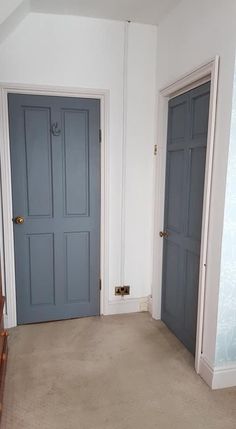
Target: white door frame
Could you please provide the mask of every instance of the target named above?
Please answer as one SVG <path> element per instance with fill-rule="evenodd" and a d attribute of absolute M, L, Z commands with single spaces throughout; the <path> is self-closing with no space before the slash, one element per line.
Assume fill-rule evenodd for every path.
<path fill-rule="evenodd" d="M 6 306 L 5 323 L 8 328 L 13 327 L 17 325 L 16 299 L 15 275 L 14 252 L 14 246 L 12 198 L 11 175 L 10 150 L 8 108 L 8 93 L 14 93 L 53 96 L 87 98 L 94 98 L 100 100 L 101 122 L 100 126 L 102 131 L 101 154 L 101 251 L 100 255 L 101 259 L 101 266 L 100 271 L 101 275 L 102 287 L 100 297 L 100 315 L 104 312 L 107 307 L 108 299 L 108 278 L 109 273 L 108 268 L 108 215 L 109 203 L 108 199 L 109 193 L 109 157 L 108 150 L 109 146 L 108 142 L 109 130 L 108 125 L 109 115 L 109 90 L 90 89 L 32 85 L 4 83 L 0 85 L 0 155 L 1 177 L 1 191 L 3 222 L 3 230 L 4 238 L 3 249 L 0 250 L 4 257 L 6 290 L 4 292 L 6 296 Z"/>
<path fill-rule="evenodd" d="M 202 225 L 199 280 L 198 307 L 197 329 L 195 363 L 195 370 L 199 373 L 200 358 L 203 351 L 202 349 L 203 337 L 205 304 L 206 274 L 206 266 L 208 247 L 208 235 L 210 218 L 209 213 L 211 202 L 211 191 L 215 128 L 218 78 L 219 62 L 219 58 L 217 55 L 214 59 L 204 64 L 185 75 L 161 90 L 159 94 L 158 107 L 157 157 L 156 161 L 155 182 L 155 186 L 154 233 L 153 266 L 152 299 L 152 315 L 154 319 L 161 319 L 161 313 L 162 273 L 163 251 L 163 239 L 159 239 L 159 231 L 163 230 L 164 220 L 164 210 L 165 188 L 166 166 L 167 127 L 168 115 L 168 100 L 176 96 L 202 84 L 207 81 L 211 81 L 208 131 L 206 161 Z"/>

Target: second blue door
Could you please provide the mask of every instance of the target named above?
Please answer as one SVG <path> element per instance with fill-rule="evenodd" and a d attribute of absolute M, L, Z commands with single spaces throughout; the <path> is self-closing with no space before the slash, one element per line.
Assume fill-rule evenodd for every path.
<path fill-rule="evenodd" d="M 166 175 L 164 232 L 163 275 L 162 308 L 162 319 L 167 325 L 192 353 L 195 353 L 197 315 L 200 253 L 205 170 L 208 124 L 210 87 L 209 82 L 170 100 L 168 114 L 168 130 Z"/>

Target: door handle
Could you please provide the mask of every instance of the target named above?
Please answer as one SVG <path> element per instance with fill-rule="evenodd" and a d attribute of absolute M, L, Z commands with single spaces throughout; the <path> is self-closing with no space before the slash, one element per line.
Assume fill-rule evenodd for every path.
<path fill-rule="evenodd" d="M 24 217 L 20 216 L 17 216 L 14 220 L 15 223 L 21 225 L 24 223 Z"/>
<path fill-rule="evenodd" d="M 160 231 L 159 234 L 160 237 L 163 238 L 167 238 L 169 235 L 167 231 Z"/>

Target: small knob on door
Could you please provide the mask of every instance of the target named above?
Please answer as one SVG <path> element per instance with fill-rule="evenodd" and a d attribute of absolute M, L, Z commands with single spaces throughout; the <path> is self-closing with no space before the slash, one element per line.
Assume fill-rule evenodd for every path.
<path fill-rule="evenodd" d="M 22 225 L 24 222 L 24 217 L 18 216 L 14 219 L 14 221 L 17 225 L 18 224 Z"/>
<path fill-rule="evenodd" d="M 167 238 L 169 234 L 168 233 L 167 231 L 160 231 L 159 234 L 160 237 L 163 238 Z"/>

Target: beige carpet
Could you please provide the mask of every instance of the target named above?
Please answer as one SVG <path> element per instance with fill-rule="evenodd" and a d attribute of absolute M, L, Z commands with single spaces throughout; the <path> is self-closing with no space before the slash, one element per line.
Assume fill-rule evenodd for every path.
<path fill-rule="evenodd" d="M 147 313 L 140 314 L 90 318 L 18 327 L 10 331 L 10 348 L 5 397 L 4 411 L 1 429 L 186 429 L 236 429 L 236 389 L 223 390 L 212 392 L 193 370 L 193 358 L 161 322 L 153 321 Z"/>

